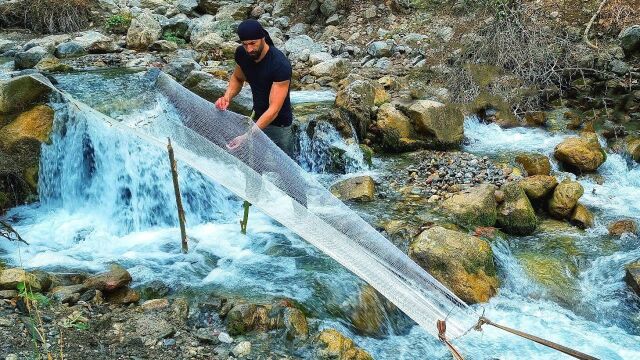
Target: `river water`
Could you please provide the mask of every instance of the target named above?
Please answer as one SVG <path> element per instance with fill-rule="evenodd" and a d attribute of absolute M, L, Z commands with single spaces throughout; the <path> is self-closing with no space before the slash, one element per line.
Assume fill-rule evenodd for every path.
<path fill-rule="evenodd" d="M 193 288 L 203 293 L 235 294 L 258 301 L 287 296 L 300 302 L 318 322 L 319 327 L 335 327 L 349 335 L 377 359 L 448 359 L 448 351 L 435 339 L 416 326 L 378 339 L 356 335 L 337 311 L 356 301 L 363 282 L 267 216 L 252 210 L 247 236 L 240 234 L 241 201 L 188 167 L 179 168 L 191 247 L 189 254 L 181 254 L 173 191 L 166 155 L 131 138 L 114 135 L 106 125 L 90 119 L 74 119 L 64 111 L 58 111 L 51 145 L 43 145 L 40 178 L 40 203 L 12 209 L 8 215 L 31 246 L 16 248 L 14 244 L 0 243 L 0 256 L 9 263 L 48 270 L 75 270 L 100 271 L 113 261 L 125 266 L 139 285 L 159 278 L 175 289 Z M 640 258 L 640 240 L 628 235 L 616 240 L 607 236 L 606 223 L 624 216 L 640 220 L 640 166 L 612 153 L 599 171 L 604 181 L 591 177 L 578 178 L 586 189 L 582 202 L 597 214 L 596 227 L 585 232 L 562 226 L 526 237 L 497 239 L 493 244 L 502 283 L 498 297 L 474 309 L 496 322 L 548 338 L 603 359 L 640 359 L 640 302 L 623 281 L 625 264 Z M 140 85 L 142 73 L 101 71 L 57 76 L 58 86 L 94 108 L 119 120 L 141 121 L 164 109 L 152 106 L 154 95 Z M 551 133 L 537 129 L 504 129 L 469 118 L 465 122 L 466 151 L 502 160 L 519 150 L 551 154 L 554 146 L 570 133 Z M 561 355 L 487 327 L 482 333 L 472 331 L 455 343 L 469 359 L 560 359 Z M 355 146 L 344 142 L 333 129 L 326 129 L 313 140 L 302 136 L 300 161 L 312 172 L 325 169 L 324 157 L 330 147 L 341 148 L 350 160 L 346 177 L 357 173 L 384 173 L 384 160 L 368 170 Z M 294 102 L 331 101 L 331 92 L 291 94 Z M 576 176 L 562 172 L 553 164 L 559 178 Z M 336 176 L 320 175 L 326 183 Z"/>

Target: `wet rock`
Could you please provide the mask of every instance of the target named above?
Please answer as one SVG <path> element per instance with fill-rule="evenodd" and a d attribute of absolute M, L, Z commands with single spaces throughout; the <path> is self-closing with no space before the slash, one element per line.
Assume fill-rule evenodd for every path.
<path fill-rule="evenodd" d="M 306 317 L 301 310 L 294 308 L 289 307 L 284 310 L 284 324 L 286 331 L 287 338 L 292 339 L 298 339 L 303 340 L 307 338 L 309 334 L 308 322 Z"/>
<path fill-rule="evenodd" d="M 576 170 L 582 172 L 591 172 L 596 171 L 601 164 L 606 160 L 606 154 L 602 148 L 595 133 L 584 133 L 579 137 L 572 137 L 565 140 L 556 146 L 554 153 L 554 157 L 572 170 Z"/>
<path fill-rule="evenodd" d="M 131 276 L 127 270 L 119 265 L 112 264 L 109 271 L 90 277 L 83 282 L 85 286 L 105 292 L 112 292 L 126 286 L 131 283 L 132 279 Z"/>
<path fill-rule="evenodd" d="M 47 55 L 37 63 L 34 67 L 36 70 L 44 73 L 57 72 L 68 72 L 74 69 L 70 66 L 61 62 L 58 58 L 50 55 Z"/>
<path fill-rule="evenodd" d="M 17 44 L 15 41 L 13 41 L 5 39 L 0 39 L 0 54 L 4 53 L 11 50 L 15 49 Z"/>
<path fill-rule="evenodd" d="M 318 357 L 324 359 L 355 360 L 373 360 L 373 357 L 365 351 L 355 345 L 353 341 L 334 329 L 325 329 L 317 336 L 317 341 L 321 347 L 318 352 Z"/>
<path fill-rule="evenodd" d="M 373 180 L 370 176 L 357 176 L 355 177 L 349 178 L 339 182 L 331 186 L 330 191 L 337 197 L 342 200 L 352 200 L 361 202 L 372 201 L 374 200 L 375 192 L 375 184 Z"/>
<path fill-rule="evenodd" d="M 640 163 L 640 138 L 630 137 L 629 137 L 626 142 L 626 151 L 635 161 Z"/>
<path fill-rule="evenodd" d="M 32 68 L 49 53 L 45 48 L 39 46 L 28 49 L 30 50 L 17 53 L 14 58 L 14 65 L 16 69 L 27 69 Z"/>
<path fill-rule="evenodd" d="M 470 227 L 481 226 L 495 226 L 497 215 L 497 205 L 495 197 L 495 188 L 493 185 L 483 184 L 453 196 L 445 201 L 442 206 L 443 210 L 451 216 L 455 222 L 461 225 Z"/>
<path fill-rule="evenodd" d="M 609 235 L 614 236 L 620 236 L 625 233 L 634 234 L 638 234 L 638 227 L 636 222 L 632 219 L 622 219 L 624 220 L 619 220 L 609 224 L 608 229 Z"/>
<path fill-rule="evenodd" d="M 538 111 L 534 112 L 530 112 L 526 113 L 524 117 L 524 121 L 527 126 L 536 127 L 541 127 L 545 125 L 546 123 L 547 118 L 546 117 L 546 113 L 541 111 Z"/>
<path fill-rule="evenodd" d="M 594 216 L 585 206 L 581 204 L 577 204 L 572 213 L 570 218 L 570 222 L 579 228 L 584 229 L 592 227 L 594 223 Z"/>
<path fill-rule="evenodd" d="M 517 155 L 515 159 L 518 164 L 522 165 L 528 176 L 541 175 L 549 175 L 551 170 L 551 166 L 548 157 L 542 154 L 537 154 L 532 153 L 528 154 L 523 154 Z"/>
<path fill-rule="evenodd" d="M 575 265 L 570 261 L 564 260 L 549 254 L 543 254 L 532 252 L 518 254 L 517 258 L 525 272 L 528 276 L 550 291 L 550 295 L 564 302 L 569 302 L 579 290 L 576 278 L 578 275 L 578 271 Z"/>
<path fill-rule="evenodd" d="M 566 179 L 557 185 L 549 202 L 549 211 L 552 216 L 558 219 L 562 219 L 569 218 L 578 202 L 579 198 L 583 195 L 584 189 L 580 183 Z"/>
<path fill-rule="evenodd" d="M 126 39 L 127 48 L 132 49 L 146 50 L 150 45 L 161 37 L 162 33 L 162 29 L 160 24 L 147 9 L 139 14 L 133 19 L 127 32 Z"/>
<path fill-rule="evenodd" d="M 625 281 L 633 290 L 636 294 L 640 296 L 640 261 L 636 261 L 636 262 L 629 264 L 625 267 Z"/>
<path fill-rule="evenodd" d="M 490 245 L 482 239 L 456 231 L 446 229 L 442 227 L 433 227 L 423 232 L 410 244 L 409 251 L 410 257 L 467 303 L 473 303 L 486 302 L 497 293 L 499 282 Z"/>
<path fill-rule="evenodd" d="M 396 109 L 394 105 L 387 103 L 381 106 L 378 111 L 376 125 L 382 135 L 382 147 L 389 151 L 400 151 L 404 149 L 403 144 L 408 140 L 415 138 L 415 131 L 410 121 L 400 110 Z M 403 143 L 402 139 L 406 139 Z"/>
<path fill-rule="evenodd" d="M 197 339 L 204 343 L 216 345 L 216 344 L 220 343 L 220 341 L 213 331 L 211 329 L 205 328 L 198 328 L 194 334 L 194 335 Z"/>
<path fill-rule="evenodd" d="M 187 299 L 183 297 L 179 297 L 174 299 L 171 305 L 171 310 L 172 318 L 178 323 L 184 323 L 188 320 L 189 312 L 189 303 Z"/>
<path fill-rule="evenodd" d="M 416 100 L 407 110 L 407 114 L 412 121 L 417 131 L 425 135 L 433 136 L 439 145 L 446 148 L 456 147 L 459 146 L 464 138 L 464 127 L 463 129 L 464 117 L 462 111 L 457 106 L 450 104 L 445 104 L 429 100 Z"/>
<path fill-rule="evenodd" d="M 172 60 L 163 68 L 163 71 L 173 76 L 177 81 L 181 82 L 185 80 L 189 74 L 193 71 L 198 71 L 202 68 L 197 62 L 190 58 L 179 57 Z"/>
<path fill-rule="evenodd" d="M 512 182 L 505 185 L 500 189 L 505 193 L 504 201 L 498 206 L 497 213 L 497 226 L 507 233 L 517 235 L 528 235 L 533 233 L 537 226 L 537 218 L 534 210 L 527 196 L 520 186 L 516 182 Z"/>
<path fill-rule="evenodd" d="M 9 149 L 13 148 L 17 144 L 25 141 L 34 140 L 41 143 L 48 142 L 53 124 L 54 112 L 48 105 L 37 105 L 36 106 L 22 113 L 12 122 L 0 129 L 0 148 Z"/>
<path fill-rule="evenodd" d="M 366 135 L 371 124 L 371 110 L 375 103 L 375 87 L 367 80 L 356 79 L 352 81 L 336 94 L 335 106 L 342 111 L 345 117 L 353 126 L 356 130 L 358 137 L 362 139 L 366 138 Z"/>
<path fill-rule="evenodd" d="M 640 25 L 634 25 L 629 27 L 622 30 L 618 37 L 620 45 L 626 54 L 630 55 L 640 51 Z"/>
<path fill-rule="evenodd" d="M 242 335 L 257 329 L 267 329 L 269 324 L 268 311 L 266 307 L 260 305 L 250 304 L 238 304 L 231 309 L 227 315 L 225 320 L 227 325 L 227 329 L 230 335 L 233 336 Z"/>
<path fill-rule="evenodd" d="M 518 119 L 514 116 L 509 103 L 502 98 L 498 96 L 490 94 L 486 91 L 482 91 L 470 106 L 471 112 L 477 114 L 484 122 L 496 124 L 503 128 L 511 128 L 520 126 Z"/>
<path fill-rule="evenodd" d="M 345 77 L 349 72 L 351 67 L 349 62 L 345 59 L 341 58 L 336 58 L 328 60 L 319 63 L 315 65 L 310 69 L 310 73 L 314 76 L 319 77 L 330 77 L 337 80 Z"/>
<path fill-rule="evenodd" d="M 142 298 L 147 299 L 153 299 L 164 298 L 169 294 L 169 290 L 168 286 L 161 281 L 155 280 L 141 287 L 140 291 Z"/>
<path fill-rule="evenodd" d="M 223 80 L 218 79 L 207 73 L 202 71 L 192 71 L 188 76 L 183 83 L 184 86 L 200 96 L 212 102 L 214 102 L 225 93 L 227 86 L 227 82 Z M 248 87 L 244 87 L 231 103 L 229 109 L 247 116 L 251 114 L 253 107 L 253 102 L 251 92 Z"/>
<path fill-rule="evenodd" d="M 236 357 L 241 358 L 248 356 L 251 352 L 251 343 L 248 341 L 242 341 L 233 348 L 232 352 Z"/>
<path fill-rule="evenodd" d="M 557 180 L 554 176 L 546 175 L 536 175 L 534 176 L 530 176 L 520 180 L 519 184 L 531 201 L 536 201 L 548 198 L 553 192 L 553 191 L 558 184 Z"/>
<path fill-rule="evenodd" d="M 16 268 L 4 269 L 0 268 L 0 290 L 16 290 L 18 284 L 23 282 L 34 291 L 40 291 L 42 288 L 41 284 L 38 281 L 37 277 L 30 273 L 22 269 Z"/>

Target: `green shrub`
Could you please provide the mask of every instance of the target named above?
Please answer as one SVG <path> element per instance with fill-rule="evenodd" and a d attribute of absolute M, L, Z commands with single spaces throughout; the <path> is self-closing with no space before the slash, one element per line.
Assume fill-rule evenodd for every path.
<path fill-rule="evenodd" d="M 123 34 L 127 32 L 132 20 L 132 15 L 129 13 L 122 13 L 113 15 L 108 18 L 105 23 L 105 29 L 110 32 L 113 33 Z"/>
<path fill-rule="evenodd" d="M 175 43 L 178 45 L 182 45 L 186 44 L 186 40 L 178 36 L 175 32 L 171 31 L 165 31 L 163 35 L 163 39 L 167 41 L 170 41 Z"/>

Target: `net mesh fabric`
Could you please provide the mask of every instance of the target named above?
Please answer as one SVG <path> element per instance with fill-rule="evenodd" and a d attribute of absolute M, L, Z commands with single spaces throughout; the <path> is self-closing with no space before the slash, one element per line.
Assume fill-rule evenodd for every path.
<path fill-rule="evenodd" d="M 155 118 L 133 124 L 117 121 L 62 93 L 64 100 L 73 105 L 71 111 L 85 112 L 110 124 L 115 130 L 136 136 L 152 146 L 166 149 L 167 138 L 170 138 L 177 158 L 250 203 L 291 230 L 367 282 L 428 332 L 437 337 L 436 321 L 447 318 L 447 334 L 450 339 L 462 336 L 476 323 L 478 318 L 466 304 L 419 266 L 353 211 L 335 197 L 272 142 L 264 133 L 257 129 L 249 118 L 232 112 L 219 110 L 211 103 L 194 94 L 167 75 L 158 71 L 152 71 L 147 74 L 147 79 L 177 116 Z M 235 150 L 228 147 L 229 141 L 246 134 L 246 139 Z"/>

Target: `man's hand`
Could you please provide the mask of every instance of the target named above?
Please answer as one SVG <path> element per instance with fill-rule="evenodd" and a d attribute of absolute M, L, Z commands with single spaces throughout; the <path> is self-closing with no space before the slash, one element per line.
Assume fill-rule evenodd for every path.
<path fill-rule="evenodd" d="M 221 96 L 215 103 L 215 105 L 218 109 L 223 110 L 227 110 L 230 100 L 224 96 Z"/>
<path fill-rule="evenodd" d="M 233 139 L 226 145 L 229 150 L 235 150 L 241 146 L 245 143 L 248 137 L 248 136 L 247 132 Z"/>

